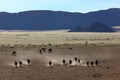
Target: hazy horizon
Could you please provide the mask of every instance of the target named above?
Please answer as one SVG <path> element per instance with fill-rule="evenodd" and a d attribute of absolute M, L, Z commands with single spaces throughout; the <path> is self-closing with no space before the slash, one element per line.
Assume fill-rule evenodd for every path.
<path fill-rule="evenodd" d="M 12 13 L 16 13 L 29 11 L 57 11 L 55 12 L 59 11 L 64 12 L 77 13 L 81 13 L 85 14 L 83 13 L 95 12 L 103 10 L 114 9 L 120 9 L 120 8 L 110 8 L 106 9 L 103 9 L 97 10 L 86 12 L 76 12 L 78 11 L 74 12 L 70 11 L 58 10 L 25 10 L 17 12 L 13 12 L 5 11 L 0 11 L 1 14 L 1 12 Z"/>
<path fill-rule="evenodd" d="M 25 0 L 27 1 L 23 0 L 0 0 L 0 12 L 4 12 L 15 13 L 24 11 L 35 10 L 45 10 L 60 11 L 75 12 L 85 13 L 93 11 L 104 10 L 111 8 L 120 8 L 120 4 L 119 6 L 120 0 L 114 0 L 104 1 L 106 0 L 102 1 L 94 0 L 95 1 L 91 0 L 62 0 L 58 1 L 54 0 L 31 0 L 29 1 Z"/>

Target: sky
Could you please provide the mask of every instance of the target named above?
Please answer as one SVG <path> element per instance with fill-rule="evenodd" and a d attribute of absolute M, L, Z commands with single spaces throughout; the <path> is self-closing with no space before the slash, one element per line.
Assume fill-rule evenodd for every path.
<path fill-rule="evenodd" d="M 84 13 L 92 11 L 104 10 L 110 8 L 120 8 L 120 0 L 0 0 L 0 12 L 11 12 L 11 13 L 24 11 L 33 10 L 46 10 L 61 11 L 77 12 L 79 12 Z"/>

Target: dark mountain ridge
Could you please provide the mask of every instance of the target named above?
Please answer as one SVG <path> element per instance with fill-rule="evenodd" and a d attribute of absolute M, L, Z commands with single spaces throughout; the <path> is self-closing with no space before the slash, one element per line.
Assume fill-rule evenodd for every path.
<path fill-rule="evenodd" d="M 118 8 L 113 8 L 111 9 L 98 11 L 94 12 L 84 13 L 78 13 L 59 11 L 42 10 L 39 10 L 27 11 L 16 13 L 0 12 L 0 29 L 7 30 L 49 30 L 66 29 L 71 29 L 78 26 L 82 26 L 84 27 L 88 26 L 93 23 L 98 22 L 102 23 L 108 26 L 119 26 L 120 24 L 120 9 Z"/>
<path fill-rule="evenodd" d="M 90 25 L 91 26 L 85 27 L 79 26 L 69 30 L 69 32 L 116 32 L 116 30 L 115 29 L 104 24 L 99 22 L 96 22 Z"/>

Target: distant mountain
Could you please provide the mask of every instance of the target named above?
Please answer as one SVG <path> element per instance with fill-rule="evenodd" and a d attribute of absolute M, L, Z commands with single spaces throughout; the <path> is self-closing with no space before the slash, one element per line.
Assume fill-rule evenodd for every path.
<path fill-rule="evenodd" d="M 74 28 L 69 31 L 71 32 L 113 32 L 117 31 L 113 28 L 101 23 L 97 22 L 94 23 L 87 27 L 83 27 L 79 26 Z"/>
<path fill-rule="evenodd" d="M 94 22 L 91 26 L 90 24 L 90 27 L 88 27 L 87 31 L 92 32 L 114 32 L 115 30 L 113 28 L 101 23 L 97 22 L 95 24 Z"/>
<path fill-rule="evenodd" d="M 69 12 L 57 11 L 41 10 L 32 11 L 28 11 L 16 13 L 12 13 L 2 12 L 0 14 L 0 29 L 7 30 L 49 30 L 66 29 L 72 29 L 78 26 L 84 26 L 82 27 L 89 26 L 94 23 L 97 22 L 99 22 L 111 27 L 112 26 L 120 26 L 120 9 L 116 8 L 112 8 L 112 9 L 98 11 L 94 12 L 84 13 L 85 14 L 81 13 L 75 13 Z"/>

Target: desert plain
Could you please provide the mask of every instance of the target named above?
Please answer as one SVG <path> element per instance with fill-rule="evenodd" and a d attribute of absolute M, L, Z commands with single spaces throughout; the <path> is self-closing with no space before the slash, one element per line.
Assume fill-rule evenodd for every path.
<path fill-rule="evenodd" d="M 0 34 L 0 80 L 120 80 L 120 34 L 119 32 L 111 33 L 96 33 L 80 32 L 76 32 L 56 31 L 1 31 Z M 91 66 L 87 66 L 87 62 L 95 61 L 98 60 L 98 65 Z M 22 61 L 22 67 L 15 67 L 15 61 Z M 27 59 L 31 59 L 31 66 L 27 66 Z M 73 57 L 77 57 L 80 61 L 80 63 L 76 63 Z M 40 53 L 40 49 L 43 49 L 41 48 L 45 48 L 45 52 Z M 65 59 L 66 61 L 66 65 L 63 65 L 62 60 Z M 51 68 L 48 63 L 49 63 L 49 61 L 53 62 Z M 72 60 L 72 64 L 70 66 L 69 64 L 69 60 Z M 15 51 L 15 55 L 12 55 L 13 51 Z M 52 52 L 49 52 L 49 49 L 52 49 Z"/>

